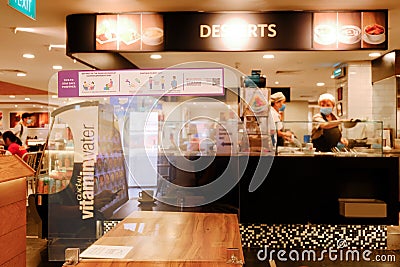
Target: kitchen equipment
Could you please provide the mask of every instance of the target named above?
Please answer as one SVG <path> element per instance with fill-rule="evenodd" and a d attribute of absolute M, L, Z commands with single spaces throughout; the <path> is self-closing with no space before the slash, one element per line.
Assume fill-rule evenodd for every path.
<path fill-rule="evenodd" d="M 358 122 L 362 122 L 361 121 L 360 119 L 351 119 L 347 121 L 345 121 L 343 122 L 343 126 L 346 128 L 352 128 L 356 126 Z"/>

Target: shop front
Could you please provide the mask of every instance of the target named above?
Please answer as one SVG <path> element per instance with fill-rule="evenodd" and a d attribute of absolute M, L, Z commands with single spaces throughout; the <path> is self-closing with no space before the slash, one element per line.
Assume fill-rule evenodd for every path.
<path fill-rule="evenodd" d="M 125 243 L 126 253 L 119 256 L 122 260 L 135 261 L 134 252 L 139 238 L 146 245 L 146 233 L 153 236 L 165 226 L 154 222 L 159 219 L 151 217 L 142 218 L 140 212 L 151 211 L 156 215 L 173 216 L 169 212 L 181 214 L 172 226 L 179 240 L 179 234 L 185 231 L 185 223 L 202 214 L 209 214 L 217 223 L 225 215 L 223 230 L 240 228 L 241 241 L 237 240 L 238 231 L 228 240 L 212 239 L 212 246 L 219 251 L 213 259 L 220 264 L 226 263 L 233 254 L 240 265 L 244 248 L 256 251 L 265 246 L 277 249 L 322 249 L 335 245 L 336 239 L 347 239 L 352 248 L 363 249 L 369 246 L 378 249 L 386 249 L 387 225 L 398 225 L 399 165 L 398 158 L 385 156 L 383 152 L 383 121 L 358 121 L 350 128 L 343 124 L 343 135 L 353 144 L 344 149 L 322 152 L 313 150 L 308 139 L 316 123 L 306 121 L 284 122 L 283 127 L 294 133 L 291 141 L 281 145 L 276 144 L 276 126 L 271 120 L 270 89 L 257 87 L 257 72 L 251 77 L 225 65 L 208 62 L 192 62 L 170 68 L 142 70 L 122 67 L 118 70 L 63 71 L 58 74 L 59 97 L 73 98 L 76 103 L 55 111 L 51 115 L 55 123 L 50 131 L 48 192 L 39 191 L 48 206 L 48 235 L 51 260 L 63 260 L 65 248 L 78 247 L 84 250 L 98 246 L 123 246 L 119 243 L 106 243 L 104 239 L 131 238 L 134 243 Z M 80 58 L 80 53 L 89 52 L 97 56 L 104 53 L 119 57 L 118 51 L 170 51 L 174 50 L 201 51 L 290 49 L 307 50 L 381 49 L 387 46 L 387 41 L 376 44 L 363 40 L 329 43 L 326 36 L 315 35 L 324 13 L 308 12 L 245 14 L 247 22 L 242 31 L 246 38 L 257 40 L 245 48 L 220 46 L 231 33 L 231 24 L 223 23 L 222 19 L 231 19 L 232 15 L 189 13 L 168 14 L 72 15 L 66 20 L 70 43 L 67 51 L 70 56 Z M 352 18 L 359 28 L 365 28 L 362 23 L 374 17 L 377 23 L 386 23 L 387 14 L 383 11 L 349 12 L 336 12 L 336 24 Z M 126 22 L 136 21 L 153 32 L 133 32 L 121 41 L 105 26 L 105 21 L 114 21 L 116 27 Z M 190 16 L 192 23 L 208 18 L 211 23 L 201 22 L 194 33 L 183 34 L 188 42 L 176 39 L 176 25 L 184 25 Z M 74 31 L 81 21 L 90 21 L 91 32 L 96 32 L 96 37 L 78 41 Z M 313 236 L 310 240 L 304 240 L 316 230 L 330 237 Z M 85 251 L 83 255 L 89 258 L 108 258 Z M 297 29 L 292 35 L 282 34 L 286 28 Z M 197 248 L 197 244 L 191 248 L 204 252 L 206 243 Z M 240 249 L 238 254 L 226 251 L 230 248 Z M 122 220 L 120 226 L 110 231 L 115 224 Z M 350 237 L 367 233 L 357 240 Z M 162 29 L 164 37 L 160 39 L 158 29 Z M 286 236 L 277 241 L 274 236 Z M 90 40 L 91 46 L 82 45 Z M 167 257 L 166 262 L 177 260 Z M 138 233 L 141 222 L 144 228 Z M 149 263 L 150 259 L 140 259 Z"/>

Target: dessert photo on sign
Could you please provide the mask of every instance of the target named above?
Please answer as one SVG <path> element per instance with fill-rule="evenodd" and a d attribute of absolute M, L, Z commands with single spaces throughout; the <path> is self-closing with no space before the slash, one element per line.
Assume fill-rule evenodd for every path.
<path fill-rule="evenodd" d="M 387 25 L 385 13 L 382 11 L 375 12 L 362 12 L 362 23 L 363 21 L 362 29 L 362 48 L 385 48 L 387 44 Z"/>

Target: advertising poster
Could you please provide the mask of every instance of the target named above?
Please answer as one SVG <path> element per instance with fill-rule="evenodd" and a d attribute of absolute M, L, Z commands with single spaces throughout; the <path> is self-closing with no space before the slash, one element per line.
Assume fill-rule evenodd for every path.
<path fill-rule="evenodd" d="M 49 113 L 47 112 L 28 112 L 30 115 L 31 122 L 27 124 L 28 129 L 29 128 L 45 128 L 49 123 Z M 22 114 L 26 112 L 27 111 L 21 111 L 17 112 L 10 112 L 10 128 L 12 128 L 16 127 L 20 120 L 21 120 Z"/>
<path fill-rule="evenodd" d="M 112 14 L 98 15 L 96 18 L 96 50 L 134 51 L 159 51 L 163 50 L 164 37 L 163 22 L 162 15 L 158 14 L 144 13 L 134 13 L 132 14 Z"/>
<path fill-rule="evenodd" d="M 116 209 L 128 200 L 128 194 L 125 165 L 118 125 L 114 119 L 113 108 L 109 105 L 103 105 L 96 102 L 84 102 L 63 107 L 51 113 L 58 125 L 65 125 L 73 141 L 73 156 L 71 173 L 68 177 L 68 182 L 64 189 L 56 193 L 48 194 L 49 239 L 54 241 L 54 249 L 63 249 L 64 244 L 56 242 L 68 241 L 67 247 L 72 245 L 79 247 L 87 245 L 90 240 L 96 239 L 97 222 L 110 219 Z M 50 177 L 56 178 L 61 176 L 65 177 L 67 174 L 63 173 L 63 164 L 67 151 L 56 147 L 50 149 L 51 158 L 49 165 Z M 54 133 L 53 127 L 50 134 L 58 141 L 63 137 Z M 53 160 L 58 164 L 52 164 Z"/>
<path fill-rule="evenodd" d="M 370 49 L 377 48 L 384 49 L 387 45 L 387 17 L 385 11 L 375 11 L 355 12 L 319 12 L 313 14 L 313 48 L 317 50 L 345 50 Z"/>
<path fill-rule="evenodd" d="M 58 74 L 58 93 L 59 97 L 75 97 L 79 96 L 92 97 L 98 97 L 139 95 L 146 96 L 152 95 L 159 96 L 170 95 L 174 96 L 185 95 L 224 95 L 224 78 L 223 68 L 200 68 L 198 69 L 158 69 L 136 70 L 106 71 L 60 71 Z"/>

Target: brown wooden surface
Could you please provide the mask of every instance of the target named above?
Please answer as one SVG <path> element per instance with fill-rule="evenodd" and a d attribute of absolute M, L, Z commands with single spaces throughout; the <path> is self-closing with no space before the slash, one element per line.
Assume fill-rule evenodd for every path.
<path fill-rule="evenodd" d="M 130 266 L 227 266 L 227 248 L 239 248 L 239 258 L 244 261 L 237 216 L 233 214 L 209 213 L 175 212 L 145 211 L 135 211 L 104 236 L 95 242 L 94 245 L 131 246 L 133 248 L 124 259 L 113 260 L 101 259 L 84 259 L 76 266 L 80 267 L 101 266 L 111 266 L 115 267 Z M 138 232 L 139 224 L 143 223 L 143 231 Z M 135 230 L 127 230 L 128 226 L 132 229 L 133 224 L 136 224 Z"/>
<path fill-rule="evenodd" d="M 1 266 L 7 262 L 10 261 L 19 255 L 26 252 L 26 229 L 25 224 L 24 226 L 16 229 L 3 236 L 0 236 L 0 266 Z"/>
<path fill-rule="evenodd" d="M 26 250 L 26 178 L 16 178 L 32 173 L 31 169 L 16 156 L 0 156 L 0 266 L 25 266 L 26 256 L 25 254 Z M 14 168 L 16 169 L 11 171 L 5 167 Z"/>
<path fill-rule="evenodd" d="M 0 183 L 2 182 L 11 180 L 22 177 L 31 176 L 34 174 L 34 170 L 25 163 L 22 159 L 15 155 L 12 156 L 0 155 Z"/>

